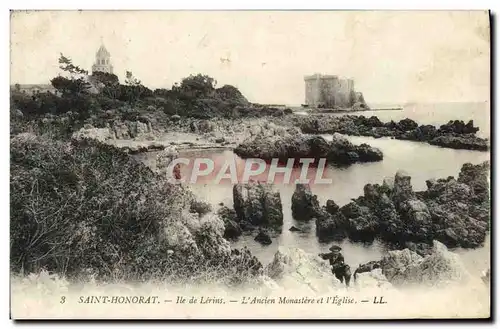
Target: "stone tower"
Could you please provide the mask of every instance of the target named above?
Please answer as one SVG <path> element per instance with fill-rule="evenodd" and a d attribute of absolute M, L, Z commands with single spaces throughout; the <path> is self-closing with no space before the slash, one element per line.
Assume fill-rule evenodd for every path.
<path fill-rule="evenodd" d="M 336 107 L 347 108 L 352 106 L 357 101 L 354 86 L 354 81 L 350 79 L 341 78 L 336 75 L 324 75 L 317 73 L 316 74 L 304 77 L 305 83 L 305 103 L 310 106 L 315 107 L 326 107 L 331 108 Z"/>
<path fill-rule="evenodd" d="M 101 44 L 101 45 L 97 52 L 96 51 L 96 56 L 94 65 L 92 67 L 92 72 L 104 72 L 108 73 L 113 74 L 113 66 L 111 65 L 110 58 L 110 54 L 109 52 L 104 45 L 105 44 Z"/>

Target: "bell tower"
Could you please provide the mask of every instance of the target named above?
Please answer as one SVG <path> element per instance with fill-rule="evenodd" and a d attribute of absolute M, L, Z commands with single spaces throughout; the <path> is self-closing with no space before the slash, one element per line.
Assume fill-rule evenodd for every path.
<path fill-rule="evenodd" d="M 111 64 L 109 51 L 106 48 L 101 39 L 101 45 L 96 53 L 95 60 L 95 62 L 92 67 L 92 72 L 104 72 L 108 73 L 113 74 L 113 67 Z"/>

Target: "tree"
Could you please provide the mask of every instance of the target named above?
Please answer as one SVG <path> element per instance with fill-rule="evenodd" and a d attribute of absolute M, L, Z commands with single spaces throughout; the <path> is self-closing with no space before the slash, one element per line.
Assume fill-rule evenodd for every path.
<path fill-rule="evenodd" d="M 91 86 L 87 80 L 88 72 L 73 64 L 71 59 L 65 56 L 61 53 L 59 59 L 60 69 L 70 74 L 70 79 L 60 76 L 59 76 L 51 80 L 52 85 L 64 95 L 62 96 L 68 95 L 68 93 L 76 94 L 87 93 Z"/>
<path fill-rule="evenodd" d="M 60 54 L 59 62 L 60 66 L 59 66 L 63 71 L 68 72 L 73 76 L 88 75 L 88 71 L 87 71 L 83 69 L 78 66 L 75 66 L 70 58 L 66 57 L 61 53 Z"/>
<path fill-rule="evenodd" d="M 102 84 L 99 87 L 102 93 L 109 98 L 115 99 L 119 98 L 120 92 L 120 85 L 118 77 L 114 74 L 109 73 L 105 72 L 95 71 L 97 72 L 93 72 L 92 77 L 98 84 Z"/>
<path fill-rule="evenodd" d="M 125 94 L 126 99 L 132 104 L 147 94 L 152 94 L 151 90 L 142 85 L 141 81 L 135 77 L 131 71 L 126 71 L 125 88 L 122 88 Z"/>
<path fill-rule="evenodd" d="M 52 86 L 62 93 L 63 96 L 67 96 L 69 94 L 76 94 L 87 93 L 88 89 L 90 88 L 90 84 L 82 78 L 74 79 L 69 79 L 59 76 L 52 79 L 51 82 Z"/>
<path fill-rule="evenodd" d="M 216 92 L 219 97 L 223 100 L 232 101 L 244 104 L 248 104 L 248 101 L 237 88 L 231 85 L 225 85 L 220 88 L 216 89 Z"/>
<path fill-rule="evenodd" d="M 141 81 L 136 78 L 131 71 L 126 71 L 126 77 L 125 84 L 131 86 L 137 86 L 141 85 Z"/>
<path fill-rule="evenodd" d="M 188 77 L 183 79 L 179 87 L 174 84 L 173 89 L 178 89 L 182 93 L 187 96 L 194 98 L 213 96 L 215 91 L 215 87 L 217 83 L 215 79 L 207 75 L 198 74 L 196 75 L 191 75 Z"/>
<path fill-rule="evenodd" d="M 103 72 L 97 71 L 92 73 L 92 77 L 98 82 L 102 83 L 106 86 L 114 86 L 119 85 L 119 78 L 114 74 Z"/>

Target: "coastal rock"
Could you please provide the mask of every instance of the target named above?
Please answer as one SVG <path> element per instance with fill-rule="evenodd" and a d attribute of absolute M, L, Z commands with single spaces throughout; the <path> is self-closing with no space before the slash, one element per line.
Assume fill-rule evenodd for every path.
<path fill-rule="evenodd" d="M 321 210 L 317 196 L 311 193 L 310 186 L 307 184 L 297 184 L 295 191 L 292 196 L 292 215 L 294 219 L 302 221 L 310 221 L 313 217 L 317 217 Z"/>
<path fill-rule="evenodd" d="M 327 199 L 325 210 L 330 214 L 336 214 L 340 208 L 334 201 L 329 199 L 328 201 Z"/>
<path fill-rule="evenodd" d="M 233 240 L 237 238 L 242 235 L 242 229 L 239 224 L 237 216 L 235 210 L 229 208 L 223 205 L 217 212 L 220 218 L 223 220 L 225 228 L 223 236 L 224 238 Z"/>
<path fill-rule="evenodd" d="M 388 290 L 393 288 L 393 286 L 387 279 L 380 268 L 367 272 L 363 272 L 358 275 L 354 284 L 359 289 L 366 289 L 375 288 L 378 290 Z"/>
<path fill-rule="evenodd" d="M 359 102 L 357 102 L 353 104 L 352 109 L 354 111 L 364 111 L 368 110 L 368 108 L 365 103 Z"/>
<path fill-rule="evenodd" d="M 232 220 L 225 221 L 225 225 L 224 238 L 232 240 L 238 239 L 237 238 L 242 235 L 242 230 L 240 226 L 236 221 Z"/>
<path fill-rule="evenodd" d="M 443 135 L 434 138 L 428 142 L 429 144 L 448 148 L 457 149 L 464 149 L 471 150 L 486 151 L 490 148 L 487 140 L 482 138 L 477 137 L 473 135 L 453 136 L 454 135 Z"/>
<path fill-rule="evenodd" d="M 123 122 L 113 122 L 112 129 L 114 136 L 115 139 L 130 139 L 131 137 L 128 129 L 129 129 L 127 125 Z"/>
<path fill-rule="evenodd" d="M 408 131 L 416 129 L 418 127 L 418 123 L 417 123 L 413 120 L 408 118 L 404 118 L 406 119 L 400 120 L 397 124 L 397 128 L 400 130 L 404 131 Z"/>
<path fill-rule="evenodd" d="M 473 192 L 479 199 L 478 201 L 488 201 L 490 196 L 490 189 L 489 178 L 490 164 L 488 161 L 481 164 L 475 165 L 469 163 L 465 163 L 462 167 L 457 180 L 459 183 L 463 183 L 471 187 Z"/>
<path fill-rule="evenodd" d="M 306 288 L 313 292 L 335 291 L 344 287 L 332 274 L 331 269 L 327 261 L 323 260 L 315 255 L 309 254 L 298 248 L 288 248 L 280 246 L 273 259 L 265 268 L 264 273 L 277 282 L 282 287 L 289 289 L 302 289 Z"/>
<path fill-rule="evenodd" d="M 283 223 L 283 217 L 281 200 L 279 192 L 274 192 L 269 184 L 264 184 L 251 182 L 246 184 L 236 184 L 233 188 L 233 197 L 234 207 L 239 223 L 243 222 L 256 227 L 267 227 L 281 231 Z"/>
<path fill-rule="evenodd" d="M 348 235 L 352 240 L 357 241 L 373 241 L 375 237 L 378 233 L 379 225 L 379 220 L 371 210 L 368 206 L 361 205 L 355 202 L 351 202 L 340 209 L 341 213 L 347 218 L 348 223 L 347 227 Z"/>
<path fill-rule="evenodd" d="M 143 139 L 150 134 L 154 133 L 153 132 L 150 122 L 134 121 L 114 121 L 111 126 L 111 129 L 113 133 L 113 138 L 118 140 L 137 139 Z"/>
<path fill-rule="evenodd" d="M 397 281 L 397 278 L 402 277 L 407 268 L 408 268 L 412 265 L 418 264 L 422 261 L 423 257 L 414 252 L 407 249 L 397 250 L 389 251 L 383 258 L 380 263 L 383 273 L 390 282 Z"/>
<path fill-rule="evenodd" d="M 201 253 L 192 234 L 186 226 L 179 222 L 176 222 L 166 227 L 163 234 L 165 243 L 175 252 L 185 255 L 193 256 L 197 256 L 201 255 Z"/>
<path fill-rule="evenodd" d="M 404 202 L 400 207 L 401 216 L 408 222 L 413 226 L 414 225 L 422 227 L 428 226 L 431 219 L 430 213 L 426 204 L 418 199 L 412 199 Z"/>
<path fill-rule="evenodd" d="M 348 228 L 350 223 L 344 215 L 340 211 L 332 215 L 319 217 L 315 219 L 316 229 L 316 234 L 321 242 L 338 241 L 344 239 L 347 235 L 349 230 Z"/>
<path fill-rule="evenodd" d="M 259 277 L 263 275 L 264 268 L 262 264 L 256 257 L 252 255 L 249 249 L 246 246 L 241 249 L 233 249 L 231 252 L 231 261 L 228 267 L 232 269 L 235 273 L 239 273 L 241 277 L 245 278 L 246 276 L 243 274 L 247 273 L 252 276 Z"/>
<path fill-rule="evenodd" d="M 357 153 L 358 157 L 358 161 L 363 162 L 372 162 L 381 161 L 383 158 L 383 154 L 381 150 L 377 148 L 374 148 L 369 145 L 365 143 L 361 144 L 355 148 L 355 153 Z"/>
<path fill-rule="evenodd" d="M 391 251 L 381 260 L 382 271 L 387 278 L 392 284 L 397 286 L 410 285 L 425 285 L 434 287 L 439 286 L 457 283 L 464 283 L 470 279 L 470 275 L 458 255 L 448 250 L 445 245 L 437 241 L 433 241 L 433 248 L 431 254 L 425 257 L 421 257 L 407 249 L 400 251 Z"/>
<path fill-rule="evenodd" d="M 199 228 L 195 231 L 193 233 L 197 245 L 207 260 L 214 260 L 221 261 L 228 258 L 231 254 L 231 250 L 229 242 L 223 238 L 224 230 L 224 223 L 217 215 L 211 215 L 201 218 Z"/>
<path fill-rule="evenodd" d="M 272 243 L 272 239 L 271 238 L 267 232 L 263 230 L 259 230 L 259 233 L 255 236 L 254 240 L 258 242 L 263 245 L 269 245 Z"/>
<path fill-rule="evenodd" d="M 218 144 L 223 143 L 225 142 L 225 138 L 224 137 L 220 137 L 215 139 L 215 143 L 220 143 Z"/>
<path fill-rule="evenodd" d="M 415 195 L 412 188 L 411 180 L 411 176 L 402 171 L 398 171 L 395 176 L 394 182 L 394 186 L 392 194 L 392 199 L 396 205 L 409 199 L 414 199 Z"/>
<path fill-rule="evenodd" d="M 208 120 L 202 120 L 197 124 L 198 130 L 198 131 L 202 133 L 206 133 L 211 132 L 215 130 L 215 124 L 212 122 Z"/>
<path fill-rule="evenodd" d="M 364 195 L 338 209 L 331 203 L 324 207 L 325 211 L 316 215 L 316 233 L 320 241 L 334 240 L 338 237 L 348 237 L 353 240 L 370 242 L 378 238 L 401 247 L 413 245 L 412 249 L 423 255 L 427 253 L 427 248 L 435 239 L 450 247 L 474 248 L 483 245 L 490 225 L 490 212 L 488 175 L 489 167 L 488 162 L 478 165 L 464 164 L 459 175 L 460 182 L 451 177 L 427 181 L 427 191 L 414 192 L 411 185 L 411 177 L 400 171 L 395 175 L 394 184 L 367 184 L 364 188 Z"/>
<path fill-rule="evenodd" d="M 460 120 L 450 120 L 449 122 L 440 126 L 438 131 L 441 133 L 467 134 L 474 134 L 479 131 L 479 127 L 474 127 L 473 120 L 470 120 L 466 125 L 464 121 Z"/>
<path fill-rule="evenodd" d="M 351 164 L 357 162 L 365 162 L 380 161 L 384 158 L 381 151 L 366 144 L 355 145 L 350 142 L 344 137 L 337 134 L 332 137 L 332 141 L 326 141 L 322 136 L 310 136 L 287 133 L 284 135 L 276 135 L 270 136 L 260 135 L 252 139 L 248 139 L 237 146 L 234 152 L 241 157 L 246 158 L 258 158 L 266 160 L 278 159 L 286 162 L 289 158 L 312 158 L 316 159 L 325 158 L 329 162 L 339 164 Z"/>
<path fill-rule="evenodd" d="M 355 282 L 360 274 L 370 272 L 375 270 L 376 269 L 380 269 L 381 267 L 380 261 L 370 261 L 370 262 L 362 264 L 359 265 L 358 268 L 354 271 L 353 276 Z"/>
<path fill-rule="evenodd" d="M 419 141 L 430 141 L 437 137 L 439 134 L 435 126 L 431 125 L 421 125 L 413 130 L 405 132 L 404 134 L 398 136 L 399 140 L 400 139 Z"/>
<path fill-rule="evenodd" d="M 108 128 L 100 128 L 88 127 L 86 128 L 82 128 L 74 133 L 73 132 L 72 138 L 76 140 L 80 140 L 88 138 L 89 139 L 93 139 L 101 142 L 105 142 L 109 140 L 113 139 L 113 136 Z"/>
<path fill-rule="evenodd" d="M 388 137 L 405 140 L 410 140 L 430 143 L 428 144 L 449 148 L 487 151 L 490 147 L 487 139 L 481 138 L 475 135 L 479 129 L 473 126 L 472 120 L 466 124 L 462 121 L 455 120 L 440 126 L 438 130 L 434 125 L 419 125 L 414 120 L 407 118 L 403 119 L 398 122 L 391 121 L 384 123 L 374 116 L 367 118 L 361 115 L 359 116 L 352 115 L 334 116 L 323 114 L 301 118 L 301 121 L 296 123 L 300 126 L 302 132 L 310 134 L 327 134 L 340 133 L 353 136 L 369 136 L 377 138 L 384 137 Z"/>

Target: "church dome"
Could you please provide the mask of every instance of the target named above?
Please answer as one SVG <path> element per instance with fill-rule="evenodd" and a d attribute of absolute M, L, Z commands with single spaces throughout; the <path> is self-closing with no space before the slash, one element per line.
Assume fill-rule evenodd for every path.
<path fill-rule="evenodd" d="M 110 54 L 104 45 L 103 46 L 102 44 L 98 50 L 96 55 L 99 57 L 109 57 L 110 55 Z"/>

